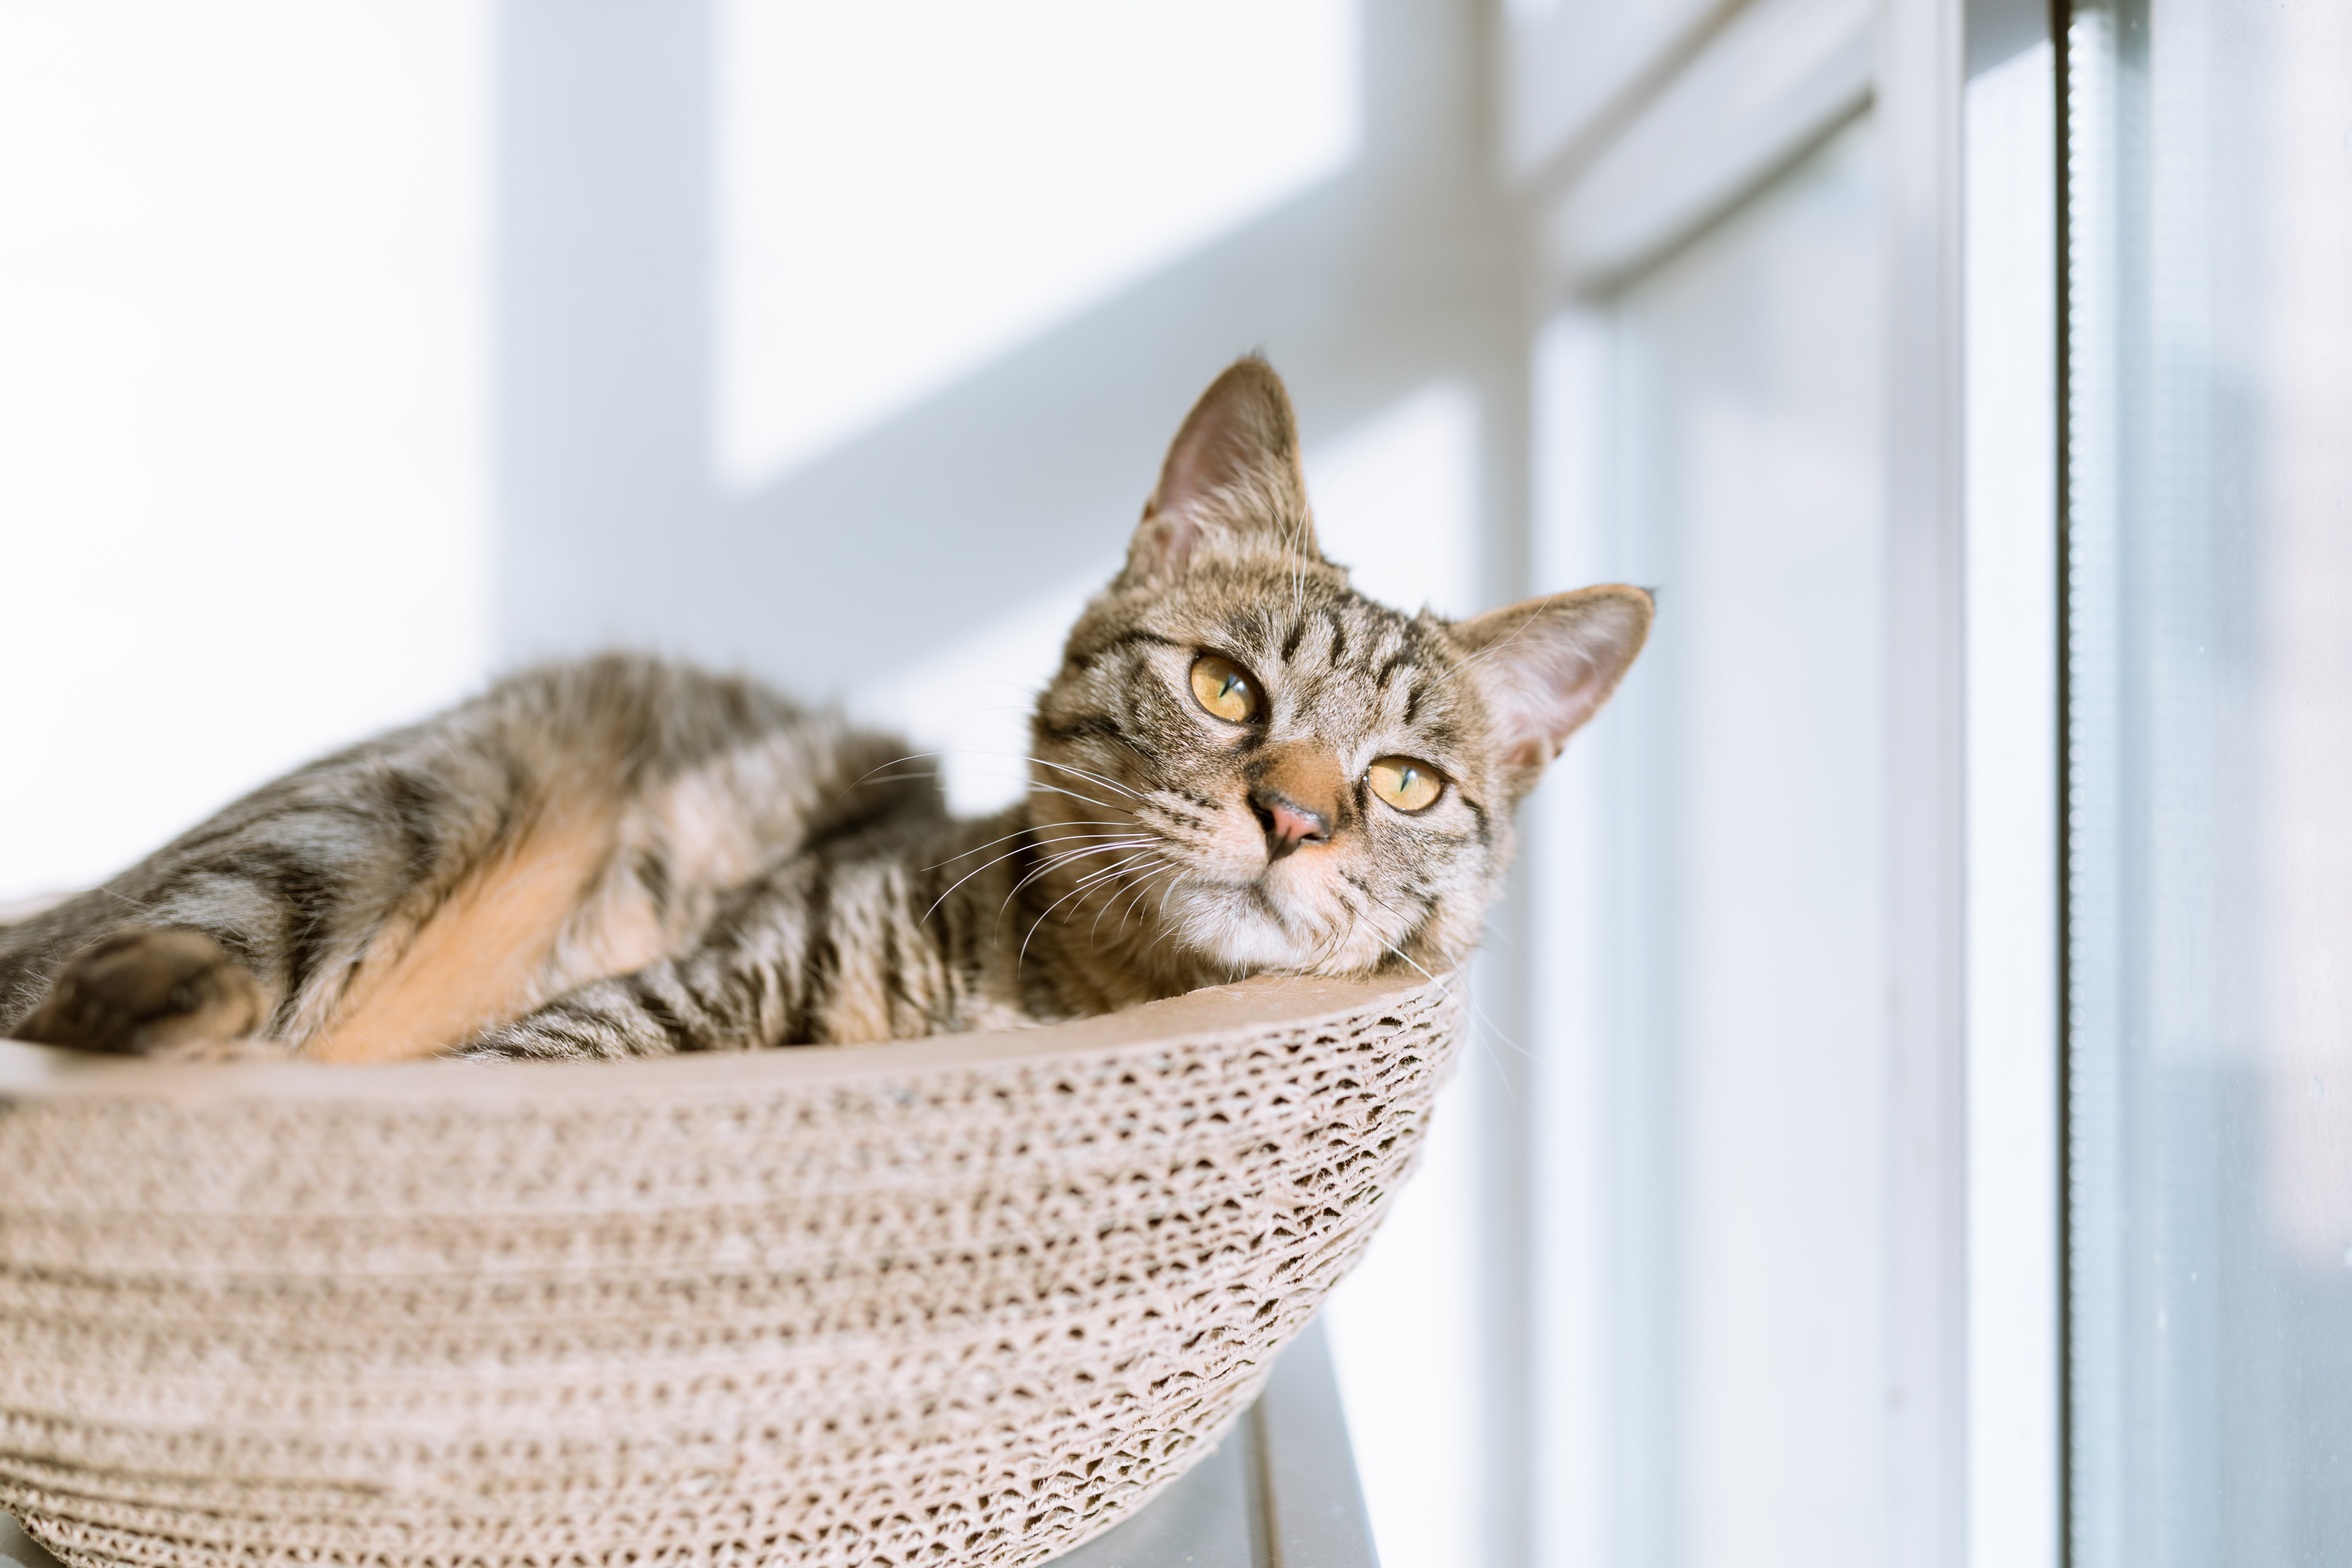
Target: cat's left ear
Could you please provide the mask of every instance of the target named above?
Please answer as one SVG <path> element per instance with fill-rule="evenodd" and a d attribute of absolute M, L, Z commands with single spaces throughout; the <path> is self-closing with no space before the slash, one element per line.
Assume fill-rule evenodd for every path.
<path fill-rule="evenodd" d="M 1308 508 L 1295 417 L 1285 385 L 1265 361 L 1252 355 L 1236 362 L 1219 376 L 1190 411 L 1166 457 L 1161 474 L 1131 542 L 1123 581 L 1163 585 L 1181 576 L 1196 554 L 1205 550 L 1268 546 L 1319 559 Z"/>
<path fill-rule="evenodd" d="M 1594 715 L 1616 687 L 1646 639 L 1654 607 L 1652 595 L 1639 588 L 1612 584 L 1522 602 L 1452 626 L 1450 634 L 1464 650 L 1495 721 L 1508 786 L 1514 798 L 1528 791 L 1570 735 Z"/>

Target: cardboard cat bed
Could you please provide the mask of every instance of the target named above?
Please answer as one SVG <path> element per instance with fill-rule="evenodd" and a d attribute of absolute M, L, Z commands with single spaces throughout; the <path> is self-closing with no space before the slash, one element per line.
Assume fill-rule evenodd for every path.
<path fill-rule="evenodd" d="M 1003 1034 L 619 1064 L 168 1065 L 0 1043 L 0 1503 L 68 1564 L 1034 1564 L 1113 1524 L 1211 1447 L 1370 1237 L 1417 1146 L 1463 1024 L 1449 985 L 1260 980 L 1069 1025 Z"/>

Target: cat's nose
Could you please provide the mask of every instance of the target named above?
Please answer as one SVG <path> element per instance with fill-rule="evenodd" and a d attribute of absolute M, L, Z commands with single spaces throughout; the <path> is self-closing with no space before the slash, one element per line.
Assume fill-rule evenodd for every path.
<path fill-rule="evenodd" d="M 1269 860 L 1280 859 L 1305 843 L 1327 841 L 1330 826 L 1324 815 L 1303 806 L 1271 789 L 1262 786 L 1251 791 L 1251 802 L 1265 834 Z"/>
<path fill-rule="evenodd" d="M 1287 856 L 1302 845 L 1326 843 L 1338 825 L 1345 789 L 1339 762 L 1328 746 L 1308 737 L 1276 745 L 1252 762 L 1247 774 L 1248 798 L 1265 835 L 1269 863 Z"/>

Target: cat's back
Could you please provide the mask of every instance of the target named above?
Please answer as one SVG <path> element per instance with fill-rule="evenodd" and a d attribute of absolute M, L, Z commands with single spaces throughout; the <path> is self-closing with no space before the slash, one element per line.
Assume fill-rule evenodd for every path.
<path fill-rule="evenodd" d="M 317 1055 L 382 1057 L 433 1049 L 592 976 L 625 972 L 688 942 L 725 891 L 818 838 L 880 817 L 929 817 L 944 811 L 932 782 L 891 773 L 905 748 L 752 679 L 640 653 L 607 653 L 530 666 L 443 712 L 320 758 L 237 800 L 99 888 L 0 932 L 0 1030 L 25 1016 L 66 959 L 126 927 L 200 931 L 257 977 L 268 1035 Z"/>

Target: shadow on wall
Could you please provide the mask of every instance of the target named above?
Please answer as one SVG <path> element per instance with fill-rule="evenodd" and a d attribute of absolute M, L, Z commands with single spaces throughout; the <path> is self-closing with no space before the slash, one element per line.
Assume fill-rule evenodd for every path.
<path fill-rule="evenodd" d="M 715 11 L 708 0 L 505 0 L 499 13 L 496 405 L 498 514 L 494 611 L 501 663 L 620 640 L 769 671 L 807 692 L 837 691 L 906 668 L 973 626 L 1117 553 L 1183 409 L 1225 361 L 1252 347 L 1265 352 L 1290 382 L 1309 442 L 1346 430 L 1438 379 L 1468 387 L 1480 405 L 1481 535 L 1488 542 L 1523 538 L 1527 290 L 1514 222 L 1486 168 L 1483 73 L 1489 52 L 1476 5 L 1368 0 L 1361 23 L 1364 133 L 1354 166 L 749 494 L 728 494 L 713 473 Z M 1482 586 L 1490 601 L 1523 590 L 1520 552 L 1486 543 Z M 1249 105 L 1205 103 L 1188 111 L 1247 114 Z"/>

